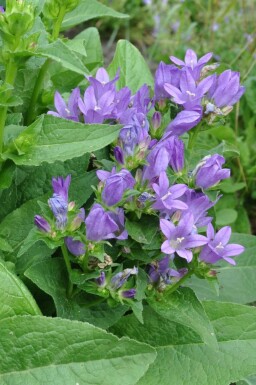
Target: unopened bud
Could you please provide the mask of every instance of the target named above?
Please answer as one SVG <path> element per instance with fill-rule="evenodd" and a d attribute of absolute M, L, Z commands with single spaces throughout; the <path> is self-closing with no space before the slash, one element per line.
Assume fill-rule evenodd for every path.
<path fill-rule="evenodd" d="M 161 126 L 161 122 L 162 118 L 161 113 L 158 111 L 157 111 L 153 114 L 152 121 L 152 126 L 154 130 L 156 130 Z"/>

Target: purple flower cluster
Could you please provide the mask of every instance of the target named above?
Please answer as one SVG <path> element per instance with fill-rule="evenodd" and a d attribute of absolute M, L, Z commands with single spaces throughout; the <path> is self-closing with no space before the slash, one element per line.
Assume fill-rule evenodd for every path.
<path fill-rule="evenodd" d="M 204 120 L 209 122 L 208 115 L 226 114 L 226 109 L 237 102 L 244 92 L 244 88 L 240 85 L 239 74 L 228 70 L 219 75 L 207 75 L 210 69 L 207 65 L 213 54 L 209 53 L 198 59 L 194 51 L 187 50 L 184 61 L 172 56 L 171 60 L 174 64 L 160 63 L 155 76 L 154 97 L 150 97 L 148 86 L 144 85 L 133 95 L 127 86 L 118 90 L 116 84 L 119 78 L 119 71 L 112 81 L 104 68 L 98 69 L 96 76 L 87 78 L 89 84 L 82 99 L 79 88 L 73 89 L 67 104 L 57 91 L 54 99 L 57 112 L 50 111 L 49 113 L 62 118 L 88 123 L 118 123 L 122 125 L 118 139 L 112 149 L 113 167 L 111 171 L 97 170 L 98 186 L 95 190 L 96 199 L 90 208 L 77 210 L 67 197 L 71 178 L 52 178 L 53 194 L 48 203 L 54 218 L 53 222 L 38 215 L 35 216 L 35 224 L 44 236 L 63 238 L 67 248 L 86 272 L 91 269 L 89 263 L 90 259 L 101 259 L 97 265 L 99 276 L 95 275 L 90 283 L 99 295 L 110 295 L 113 299 L 122 301 L 136 298 L 136 284 L 139 273 L 137 266 L 131 268 L 131 261 L 136 259 L 132 249 L 141 250 L 141 245 L 136 245 L 139 238 L 144 239 L 144 234 L 135 234 L 131 229 L 132 223 L 142 217 L 153 216 L 152 224 L 158 218 L 159 225 L 155 231 L 158 250 L 152 249 L 149 253 L 152 259 L 139 266 L 147 272 L 149 284 L 158 290 L 164 290 L 165 286 L 174 284 L 195 269 L 206 269 L 221 260 L 234 264 L 232 257 L 240 254 L 245 250 L 242 246 L 228 243 L 231 235 L 231 229 L 227 226 L 219 229 L 215 235 L 211 215 L 207 212 L 219 201 L 219 194 L 212 202 L 204 191 L 215 187 L 223 180 L 230 177 L 230 169 L 223 168 L 225 161 L 223 156 L 216 154 L 203 157 L 191 172 L 187 163 L 185 144 L 181 136 Z M 105 251 L 109 246 L 115 246 L 118 250 L 113 252 L 114 266 L 118 266 L 116 272 L 112 271 L 113 266 L 104 263 Z M 171 121 L 167 120 L 174 105 L 176 114 Z M 128 253 L 131 259 L 124 257 Z M 149 218 L 148 227 L 152 226 Z"/>

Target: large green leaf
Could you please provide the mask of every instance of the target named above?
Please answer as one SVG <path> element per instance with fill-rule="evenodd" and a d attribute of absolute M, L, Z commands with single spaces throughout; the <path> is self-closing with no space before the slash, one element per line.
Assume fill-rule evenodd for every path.
<path fill-rule="evenodd" d="M 217 275 L 220 287 L 219 288 L 219 296 L 217 296 L 215 289 L 205 280 L 198 279 L 193 277 L 189 285 L 193 288 L 199 298 L 204 299 L 224 301 L 240 303 L 244 304 L 254 302 L 256 299 L 256 282 L 255 278 L 256 272 L 256 237 L 251 235 L 243 234 L 233 234 L 231 240 L 232 243 L 237 243 L 243 245 L 245 248 L 245 252 L 236 258 L 236 266 L 233 266 L 224 261 L 219 262 L 216 268 L 218 273 Z"/>
<path fill-rule="evenodd" d="M 206 306 L 207 315 L 212 319 L 215 332 L 219 341 L 219 350 L 213 349 L 208 345 L 204 344 L 192 330 L 163 318 L 158 315 L 150 309 L 145 309 L 144 316 L 144 325 L 140 324 L 133 315 L 126 316 L 110 329 L 119 336 L 128 336 L 139 341 L 148 343 L 156 347 L 158 355 L 155 361 L 137 385 L 154 385 L 158 384 L 165 385 L 173 384 L 178 385 L 226 385 L 256 373 L 256 330 L 255 326 L 256 312 L 255 308 L 240 305 L 212 302 Z M 222 327 L 228 323 L 228 330 Z"/>
<path fill-rule="evenodd" d="M 53 298 L 57 312 L 57 316 L 70 319 L 88 322 L 104 329 L 108 328 L 118 321 L 128 308 L 123 305 L 111 309 L 107 304 L 101 304 L 98 306 L 88 307 L 90 303 L 88 298 L 84 292 L 70 299 L 67 298 L 66 293 L 66 289 L 68 285 L 68 278 L 63 258 L 52 258 L 33 265 L 25 272 L 25 275 L 41 289 Z"/>
<path fill-rule="evenodd" d="M 193 329 L 201 338 L 204 342 L 210 346 L 215 347 L 217 343 L 212 326 L 206 314 L 202 305 L 197 298 L 192 290 L 188 288 L 182 288 L 172 293 L 163 295 L 162 297 L 156 300 L 151 299 L 149 302 L 150 306 L 160 315 L 164 318 Z"/>
<path fill-rule="evenodd" d="M 67 29 L 74 26 L 94 18 L 105 17 L 111 17 L 123 19 L 129 17 L 128 15 L 118 12 L 106 6 L 95 0 L 81 0 L 76 8 L 72 12 L 67 13 L 62 24 L 62 29 Z"/>
<path fill-rule="evenodd" d="M 1 356 L 0 367 L 0 385 L 47 385 L 51 384 L 58 385 L 84 384 L 103 385 L 134 385 L 146 371 L 148 367 L 155 359 L 155 353 L 152 347 L 125 338 L 119 339 L 115 336 L 86 323 L 55 318 L 55 319 L 38 316 L 18 316 L 0 322 L 1 333 L 0 338 L 0 352 Z"/>
<path fill-rule="evenodd" d="M 250 377 L 246 379 L 240 381 L 235 384 L 238 385 L 256 385 L 256 376 L 251 376 L 253 377 Z"/>
<path fill-rule="evenodd" d="M 83 61 L 86 65 L 90 65 L 94 64 L 103 63 L 103 51 L 102 49 L 100 37 L 98 29 L 93 27 L 91 27 L 86 29 L 77 35 L 75 37 L 70 43 L 71 44 L 74 42 L 79 41 L 83 41 L 87 56 Z"/>
<path fill-rule="evenodd" d="M 8 151 L 1 156 L 6 159 L 12 159 L 18 165 L 33 165 L 38 166 L 43 162 L 52 163 L 56 161 L 63 161 L 81 156 L 86 153 L 98 150 L 113 142 L 116 138 L 121 127 L 120 125 L 93 124 L 89 125 L 75 122 L 48 115 L 43 115 L 17 137 L 14 142 L 15 147 L 18 153 Z"/>
<path fill-rule="evenodd" d="M 33 315 L 37 315 L 41 314 L 41 313 L 34 299 L 26 287 L 23 283 L 14 273 L 9 270 L 7 266 L 4 262 L 0 260 L 0 300 L 1 304 L 0 309 L 0 319 L 7 318 L 16 315 L 25 315 L 29 314 Z"/>
<path fill-rule="evenodd" d="M 138 221 L 140 222 L 133 222 L 127 219 L 125 225 L 126 229 L 131 237 L 133 239 L 140 243 L 145 244 L 150 244 L 152 241 L 158 230 L 159 223 L 159 219 L 155 217 L 155 218 L 151 216 L 144 216 Z"/>
<path fill-rule="evenodd" d="M 68 45 L 64 43 L 60 40 L 56 40 L 56 41 L 44 47 L 40 47 L 35 53 L 35 55 L 49 58 L 62 64 L 62 66 L 70 70 L 83 75 L 89 74 L 88 70 L 79 57 L 74 51 L 70 49 Z"/>
<path fill-rule="evenodd" d="M 136 92 L 144 83 L 152 87 L 154 83 L 152 75 L 145 60 L 137 48 L 129 42 L 125 40 L 120 40 L 117 44 L 116 51 L 113 60 L 110 65 L 108 69 L 110 76 L 114 77 L 119 68 L 120 70 L 120 77 L 117 83 L 118 87 L 121 88 L 127 86 L 133 91 L 131 92 Z"/>

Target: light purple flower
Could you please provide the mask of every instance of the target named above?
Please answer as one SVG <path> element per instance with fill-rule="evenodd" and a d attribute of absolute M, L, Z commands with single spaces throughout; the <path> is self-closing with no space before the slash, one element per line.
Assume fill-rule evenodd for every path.
<path fill-rule="evenodd" d="M 51 227 L 47 220 L 39 215 L 35 215 L 34 219 L 34 223 L 40 231 L 47 233 L 50 233 L 51 231 Z"/>
<path fill-rule="evenodd" d="M 202 107 L 200 106 L 196 106 L 192 111 L 186 110 L 180 111 L 170 124 L 166 127 L 165 135 L 169 134 L 174 135 L 180 136 L 194 127 L 201 121 L 202 117 Z"/>
<path fill-rule="evenodd" d="M 75 121 L 79 122 L 79 115 L 80 113 L 78 107 L 78 101 L 80 96 L 80 92 L 79 88 L 75 88 L 72 92 L 69 99 L 67 105 L 66 103 L 62 97 L 59 92 L 56 92 L 54 98 L 54 102 L 57 112 L 53 111 L 48 111 L 48 114 L 66 119 Z"/>
<path fill-rule="evenodd" d="M 220 108 L 227 106 L 231 106 L 238 102 L 238 101 L 245 92 L 245 87 L 240 85 L 240 73 L 229 70 L 226 70 L 217 77 L 216 76 L 215 81 L 212 86 L 209 90 L 207 97 L 209 99 L 214 103 L 214 105 Z"/>
<path fill-rule="evenodd" d="M 68 204 L 66 200 L 64 200 L 62 196 L 53 193 L 53 197 L 48 200 L 48 203 L 56 219 L 56 227 L 59 229 L 63 230 L 65 227 L 67 223 Z"/>
<path fill-rule="evenodd" d="M 204 157 L 202 160 L 193 172 L 195 175 L 195 181 L 197 186 L 203 189 L 209 188 L 217 184 L 222 180 L 230 177 L 230 169 L 222 169 L 222 166 L 225 162 L 225 158 L 217 153 L 213 155 Z"/>
<path fill-rule="evenodd" d="M 166 170 L 168 166 L 170 156 L 167 149 L 165 147 L 163 143 L 158 142 L 152 149 L 147 157 L 147 162 L 148 164 L 144 167 L 143 172 L 143 181 L 147 180 L 151 182 L 158 178 L 161 172 Z"/>
<path fill-rule="evenodd" d="M 164 212 L 168 212 L 173 209 L 185 210 L 189 207 L 183 202 L 176 199 L 180 197 L 186 192 L 187 186 L 183 184 L 177 184 L 169 187 L 169 181 L 165 171 L 162 171 L 160 174 L 158 184 L 154 183 L 153 182 L 152 187 L 155 192 L 156 201 L 152 206 L 153 209 L 158 210 Z"/>
<path fill-rule="evenodd" d="M 208 244 L 204 246 L 199 256 L 200 260 L 208 263 L 213 264 L 217 262 L 222 259 L 233 265 L 237 263 L 230 257 L 238 255 L 244 252 L 244 247 L 238 244 L 228 244 L 231 234 L 231 229 L 228 225 L 222 228 L 215 234 L 214 229 L 211 223 L 209 223 L 207 228 L 207 232 Z"/>
<path fill-rule="evenodd" d="M 187 110 L 193 110 L 199 106 L 201 102 L 202 97 L 208 92 L 213 83 L 215 79 L 214 75 L 209 76 L 205 78 L 197 84 L 191 73 L 188 71 L 184 71 L 180 78 L 180 82 L 179 89 L 171 84 L 165 83 L 164 88 L 169 95 L 172 96 L 173 101 L 177 104 L 181 105 Z"/>
<path fill-rule="evenodd" d="M 182 258 L 186 259 L 188 263 L 192 261 L 193 255 L 191 248 L 195 248 L 203 245 L 208 242 L 207 238 L 201 235 L 193 234 L 194 226 L 194 220 L 192 214 L 188 213 L 182 217 L 177 226 L 175 226 L 172 222 L 165 219 L 160 219 L 160 226 L 161 230 L 167 239 L 161 246 L 161 251 L 166 254 L 172 254 L 175 252 Z"/>
<path fill-rule="evenodd" d="M 81 242 L 77 240 L 74 240 L 73 237 L 66 237 L 65 240 L 66 247 L 67 247 L 71 254 L 75 255 L 76 256 L 80 256 L 84 254 L 86 249 L 84 243 Z"/>
<path fill-rule="evenodd" d="M 161 125 L 162 117 L 161 113 L 159 111 L 155 111 L 152 118 L 152 126 L 154 131 L 158 129 Z"/>
<path fill-rule="evenodd" d="M 4 13 L 5 11 L 4 7 L 2 6 L 0 6 L 0 13 Z"/>
<path fill-rule="evenodd" d="M 176 135 L 173 135 L 169 137 L 166 136 L 166 139 L 164 136 L 161 141 L 169 153 L 169 164 L 176 173 L 182 171 L 184 167 L 184 142 L 177 137 Z"/>
<path fill-rule="evenodd" d="M 177 65 L 182 67 L 183 68 L 189 69 L 193 77 L 196 81 L 199 80 L 201 71 L 203 67 L 211 58 L 213 54 L 212 53 L 208 53 L 203 56 L 198 60 L 196 53 L 191 49 L 187 49 L 185 56 L 185 60 L 183 61 L 173 56 L 170 57 L 171 61 Z"/>

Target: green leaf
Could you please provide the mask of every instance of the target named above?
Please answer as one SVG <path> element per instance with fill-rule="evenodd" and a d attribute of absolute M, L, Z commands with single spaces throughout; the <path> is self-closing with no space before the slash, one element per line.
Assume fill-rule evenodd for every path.
<path fill-rule="evenodd" d="M 241 381 L 237 382 L 236 385 L 256 385 L 256 376 L 252 376 L 254 377 L 250 377 Z"/>
<path fill-rule="evenodd" d="M 109 66 L 108 71 L 111 77 L 115 76 L 119 68 L 120 70 L 120 77 L 117 83 L 119 89 L 125 86 L 128 86 L 134 94 L 143 84 L 146 84 L 153 88 L 154 83 L 152 75 L 145 60 L 141 54 L 138 49 L 129 42 L 125 40 L 120 40 L 117 44 L 116 51 L 113 60 Z"/>
<path fill-rule="evenodd" d="M 26 287 L 23 283 L 15 274 L 8 270 L 7 266 L 4 262 L 0 260 L 0 300 L 1 304 L 0 309 L 0 319 L 2 319 L 16 315 L 27 315 L 25 314 L 37 315 L 41 314 L 41 313 L 34 299 Z"/>
<path fill-rule="evenodd" d="M 237 218 L 238 214 L 236 210 L 227 208 L 229 209 L 223 209 L 216 212 L 216 225 L 219 226 L 225 226 L 235 222 Z"/>
<path fill-rule="evenodd" d="M 206 315 L 202 305 L 194 293 L 190 288 L 181 288 L 172 293 L 164 293 L 162 297 L 156 300 L 152 298 L 148 301 L 151 307 L 164 318 L 193 329 L 202 339 L 208 346 L 216 347 L 216 338 L 211 323 Z"/>
<path fill-rule="evenodd" d="M 2 238 L 0 238 L 0 250 L 4 251 L 11 252 L 13 251 L 11 246 L 10 245 L 7 241 L 6 239 Z"/>
<path fill-rule="evenodd" d="M 57 318 L 53 319 L 40 316 L 33 317 L 29 316 L 17 316 L 0 323 L 1 332 L 0 343 L 1 360 L 0 365 L 0 381 L 2 385 L 17 385 L 21 384 L 32 385 L 47 385 L 51 384 L 58 385 L 69 384 L 120 385 L 120 380 L 123 385 L 135 385 L 155 358 L 155 352 L 152 347 L 125 338 L 119 339 L 115 336 L 86 323 L 71 321 Z"/>
<path fill-rule="evenodd" d="M 72 12 L 67 13 L 62 24 L 62 29 L 69 29 L 69 28 L 94 18 L 105 17 L 112 17 L 122 19 L 130 17 L 125 14 L 117 12 L 114 10 L 94 0 L 81 0 L 76 8 Z"/>
<path fill-rule="evenodd" d="M 81 156 L 86 153 L 90 153 L 106 146 L 113 142 L 118 135 L 121 125 L 91 124 L 91 125 L 74 122 L 48 115 L 45 115 L 40 117 L 30 126 L 25 130 L 15 139 L 14 144 L 18 153 L 12 152 L 6 152 L 1 156 L 5 159 L 12 159 L 16 165 L 33 165 L 38 166 L 43 162 L 52 163 L 56 161 L 63 161 Z"/>
<path fill-rule="evenodd" d="M 87 57 L 83 59 L 83 63 L 90 68 L 93 68 L 93 65 L 99 64 L 103 63 L 103 54 L 100 37 L 99 33 L 97 28 L 91 27 L 86 29 L 77 35 L 75 37 L 71 42 L 71 44 L 76 41 L 82 41 L 84 42 L 84 46 L 87 54 Z"/>
<path fill-rule="evenodd" d="M 89 307 L 90 301 L 84 292 L 81 293 L 69 300 L 66 295 L 66 289 L 68 285 L 68 279 L 66 269 L 64 262 L 61 258 L 52 258 L 33 265 L 25 272 L 25 276 L 29 278 L 33 282 L 42 290 L 48 294 L 53 298 L 57 312 L 57 316 L 65 318 L 88 322 L 102 328 L 108 328 L 118 321 L 128 308 L 124 304 L 111 309 L 107 304 L 101 304 L 97 306 Z"/>
<path fill-rule="evenodd" d="M 0 173 L 0 189 L 5 189 L 9 187 L 10 187 L 13 177 L 14 173 L 16 168 L 13 162 L 6 161 L 2 166 Z"/>
<path fill-rule="evenodd" d="M 239 191 L 245 187 L 247 185 L 243 182 L 241 182 L 235 183 L 232 179 L 228 179 L 228 180 L 222 182 L 220 186 L 219 186 L 221 190 L 222 191 L 226 193 L 233 193 L 237 191 Z"/>
<path fill-rule="evenodd" d="M 159 225 L 159 221 L 157 217 L 147 216 L 146 215 L 141 218 L 139 222 L 133 222 L 127 219 L 126 220 L 125 227 L 132 239 L 133 239 L 139 243 L 148 244 L 152 243 L 151 242 L 158 230 Z"/>
<path fill-rule="evenodd" d="M 206 308 L 207 314 L 212 321 L 218 341 L 218 349 L 213 349 L 208 345 L 204 344 L 192 330 L 176 323 L 161 317 L 150 309 L 144 309 L 144 325 L 140 324 L 133 315 L 126 316 L 110 329 L 119 336 L 128 336 L 139 341 L 145 342 L 157 348 L 157 358 L 137 385 L 155 385 L 157 372 L 157 383 L 163 385 L 173 384 L 178 385 L 227 385 L 256 372 L 256 332 L 255 325 L 256 309 L 246 306 L 211 302 Z"/>
<path fill-rule="evenodd" d="M 236 262 L 236 266 L 233 266 L 224 261 L 219 261 L 216 267 L 219 284 L 219 297 L 217 297 L 215 291 L 209 285 L 206 280 L 202 280 L 195 277 L 192 277 L 189 284 L 193 289 L 201 300 L 207 300 L 205 299 L 222 301 L 235 302 L 244 304 L 254 302 L 256 299 L 256 282 L 255 278 L 256 272 L 256 237 L 251 235 L 243 234 L 233 234 L 230 241 L 232 243 L 237 243 L 243 245 L 245 248 L 245 252 L 235 258 Z"/>
<path fill-rule="evenodd" d="M 85 74 L 89 75 L 88 69 L 86 67 L 74 51 L 70 49 L 67 45 L 60 40 L 56 40 L 56 41 L 44 47 L 40 47 L 35 53 L 36 56 L 40 56 L 49 58 L 62 64 L 63 67 L 80 74 L 85 75 Z"/>

